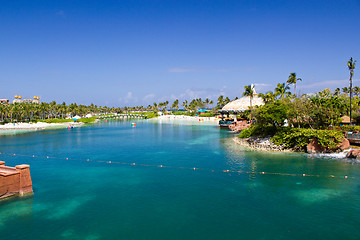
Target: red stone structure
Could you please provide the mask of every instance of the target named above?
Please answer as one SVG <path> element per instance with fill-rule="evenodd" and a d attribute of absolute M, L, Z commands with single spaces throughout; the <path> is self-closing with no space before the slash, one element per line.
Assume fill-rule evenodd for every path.
<path fill-rule="evenodd" d="M 249 123 L 245 120 L 240 120 L 242 121 L 235 121 L 231 124 L 228 127 L 228 128 L 236 133 L 240 132 L 245 129 L 249 128 L 251 124 Z"/>
<path fill-rule="evenodd" d="M 18 165 L 15 167 L 11 167 L 5 166 L 5 161 L 0 161 L 0 200 L 8 197 L 20 195 L 21 196 L 33 193 L 32 184 L 30 173 L 29 165 Z"/>

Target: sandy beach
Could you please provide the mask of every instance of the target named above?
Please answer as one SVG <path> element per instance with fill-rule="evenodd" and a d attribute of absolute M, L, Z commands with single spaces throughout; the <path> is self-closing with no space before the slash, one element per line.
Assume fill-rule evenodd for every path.
<path fill-rule="evenodd" d="M 32 131 L 48 129 L 61 128 L 66 128 L 70 126 L 77 127 L 82 125 L 85 123 L 76 123 L 72 122 L 60 123 L 49 123 L 40 122 L 36 123 L 9 123 L 2 125 L 0 125 L 0 131 L 17 130 L 34 130 Z"/>
<path fill-rule="evenodd" d="M 179 124 L 198 125 L 218 125 L 219 123 L 219 119 L 214 117 L 202 117 L 194 116 L 176 115 L 165 115 L 155 118 L 149 120 L 151 121 L 157 121 L 161 123 Z"/>

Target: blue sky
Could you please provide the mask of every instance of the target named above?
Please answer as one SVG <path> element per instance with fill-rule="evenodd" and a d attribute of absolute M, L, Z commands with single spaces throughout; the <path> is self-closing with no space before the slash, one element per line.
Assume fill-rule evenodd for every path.
<path fill-rule="evenodd" d="M 360 60 L 360 0 L 330 0 L 246 1 L 210 0 L 152 1 L 148 0 L 92 1 L 74 0 L 28 1 L 0 0 L 0 98 L 12 99 L 15 94 L 30 98 L 35 95 L 40 96 L 42 101 L 72 102 L 113 106 L 123 106 L 148 105 L 154 102 L 190 99 L 198 97 L 216 99 L 221 94 L 233 98 L 242 94 L 244 85 L 254 83 L 259 93 L 274 89 L 277 83 L 285 82 L 292 71 L 304 80 L 297 86 L 301 93 L 313 92 L 326 88 L 344 87 L 348 85 L 349 74 L 346 64 L 350 57 Z M 355 73 L 354 85 L 360 86 L 360 62 Z"/>

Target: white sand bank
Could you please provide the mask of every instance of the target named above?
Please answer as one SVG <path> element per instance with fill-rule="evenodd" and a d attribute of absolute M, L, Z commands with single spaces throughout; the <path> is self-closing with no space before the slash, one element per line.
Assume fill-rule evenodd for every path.
<path fill-rule="evenodd" d="M 66 128 L 70 126 L 74 126 L 75 127 L 83 125 L 85 123 L 76 123 L 72 122 L 60 123 L 49 123 L 39 122 L 37 123 L 9 123 L 2 125 L 0 125 L 0 131 L 13 130 L 35 130 L 33 131 L 40 130 L 57 128 Z"/>
<path fill-rule="evenodd" d="M 165 115 L 155 118 L 148 120 L 150 121 L 156 121 L 160 123 L 178 124 L 191 125 L 218 125 L 219 123 L 219 119 L 214 117 L 200 117 L 194 116 L 176 115 Z"/>

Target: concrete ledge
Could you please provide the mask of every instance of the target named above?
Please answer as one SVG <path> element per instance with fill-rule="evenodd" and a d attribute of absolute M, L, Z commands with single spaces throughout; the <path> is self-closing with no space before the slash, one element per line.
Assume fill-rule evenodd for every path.
<path fill-rule="evenodd" d="M 22 165 L 18 165 L 14 167 L 17 169 L 25 169 L 31 167 L 29 165 L 23 164 Z"/>

